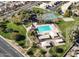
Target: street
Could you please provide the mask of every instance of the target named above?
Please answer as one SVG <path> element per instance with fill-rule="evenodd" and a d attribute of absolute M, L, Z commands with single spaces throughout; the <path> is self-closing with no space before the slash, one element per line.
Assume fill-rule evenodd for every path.
<path fill-rule="evenodd" d="M 41 3 L 39 0 L 38 2 L 30 3 L 27 4 L 23 6 L 16 11 L 13 10 L 9 12 L 6 12 L 4 16 L 1 16 L 5 18 L 6 18 L 18 12 L 23 9 L 27 10 L 32 8 L 34 6 L 39 4 L 37 3 Z"/>
<path fill-rule="evenodd" d="M 68 2 L 62 2 L 60 3 L 51 9 L 51 10 L 56 11 L 58 10 L 56 9 L 66 3 Z"/>
<path fill-rule="evenodd" d="M 24 56 L 20 53 L 10 45 L 3 39 L 0 37 L 0 57 L 22 57 Z"/>
<path fill-rule="evenodd" d="M 16 11 L 12 10 L 8 12 L 5 13 L 3 17 L 6 18 L 18 12 L 23 9 L 27 10 L 32 9 L 32 7 L 41 3 L 43 2 L 39 1 L 36 1 L 38 2 L 29 3 L 21 7 Z M 52 9 L 54 11 L 60 6 L 65 3 L 63 2 L 59 4 Z"/>

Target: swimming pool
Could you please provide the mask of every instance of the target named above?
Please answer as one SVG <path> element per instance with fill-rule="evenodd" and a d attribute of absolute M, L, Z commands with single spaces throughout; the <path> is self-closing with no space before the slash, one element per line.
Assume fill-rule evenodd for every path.
<path fill-rule="evenodd" d="M 50 31 L 52 30 L 50 26 L 48 25 L 45 25 L 37 27 L 38 32 Z"/>

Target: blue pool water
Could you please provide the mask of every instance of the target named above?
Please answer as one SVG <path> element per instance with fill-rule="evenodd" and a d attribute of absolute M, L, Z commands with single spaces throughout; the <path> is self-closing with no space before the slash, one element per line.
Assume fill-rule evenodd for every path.
<path fill-rule="evenodd" d="M 40 26 L 37 28 L 39 33 L 40 32 L 48 31 L 52 30 L 50 26 L 48 25 L 44 25 L 46 26 Z"/>

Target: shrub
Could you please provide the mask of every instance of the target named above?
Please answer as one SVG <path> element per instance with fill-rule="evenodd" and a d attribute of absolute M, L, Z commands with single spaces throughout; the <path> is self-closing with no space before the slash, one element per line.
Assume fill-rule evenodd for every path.
<path fill-rule="evenodd" d="M 9 28 L 7 28 L 6 27 L 5 32 L 13 32 L 13 29 Z"/>
<path fill-rule="evenodd" d="M 53 55 L 50 57 L 59 57 L 57 55 Z"/>
<path fill-rule="evenodd" d="M 35 43 L 34 42 L 32 48 L 38 48 L 37 44 Z"/>
<path fill-rule="evenodd" d="M 17 41 L 25 40 L 25 36 L 23 35 L 18 34 L 18 36 L 17 34 L 15 38 L 16 40 Z"/>
<path fill-rule="evenodd" d="M 41 54 L 45 55 L 45 54 L 48 52 L 43 49 L 41 49 Z"/>
<path fill-rule="evenodd" d="M 64 50 L 61 48 L 56 48 L 56 52 L 59 53 L 63 53 Z"/>
<path fill-rule="evenodd" d="M 31 50 L 27 51 L 27 53 L 28 55 L 33 56 L 33 54 L 34 54 L 32 50 Z"/>
<path fill-rule="evenodd" d="M 63 20 L 59 20 L 61 21 L 55 22 L 57 24 L 61 24 L 65 22 Z"/>
<path fill-rule="evenodd" d="M 27 42 L 24 40 L 22 41 L 18 41 L 18 44 L 24 48 L 26 47 L 25 43 Z"/>
<path fill-rule="evenodd" d="M 15 38 L 17 43 L 24 48 L 26 47 L 25 43 L 26 45 L 25 36 L 23 35 L 18 34 L 18 36 L 17 34 Z"/>

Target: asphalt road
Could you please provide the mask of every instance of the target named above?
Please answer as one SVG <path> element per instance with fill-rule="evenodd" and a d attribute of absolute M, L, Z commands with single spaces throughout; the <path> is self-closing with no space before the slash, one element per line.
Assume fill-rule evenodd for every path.
<path fill-rule="evenodd" d="M 0 57 L 22 57 L 24 56 L 20 53 L 14 48 L 10 45 L 3 39 L 0 37 Z"/>
<path fill-rule="evenodd" d="M 64 4 L 68 2 L 62 2 L 60 3 L 51 9 L 51 10 L 56 11 L 58 7 L 62 6 Z"/>
<path fill-rule="evenodd" d="M 32 6 L 39 5 L 37 4 L 42 3 L 42 1 L 36 1 L 32 3 L 29 3 L 21 7 L 18 7 L 20 8 L 16 11 L 12 10 L 4 13 L 6 14 L 3 15 L 4 18 L 6 18 L 18 12 L 23 9 L 28 10 L 28 9 L 32 9 Z M 60 6 L 65 2 L 63 2 L 59 4 L 52 9 L 54 11 Z"/>
<path fill-rule="evenodd" d="M 2 17 L 6 18 L 18 12 L 23 9 L 28 10 L 28 9 L 32 9 L 32 6 L 39 5 L 37 4 L 42 2 L 40 1 L 36 1 L 38 2 L 29 3 L 21 7 L 16 11 L 13 10 L 9 12 L 6 12 L 4 16 Z"/>

